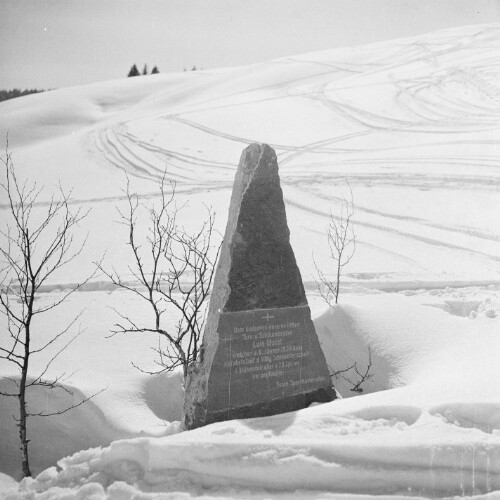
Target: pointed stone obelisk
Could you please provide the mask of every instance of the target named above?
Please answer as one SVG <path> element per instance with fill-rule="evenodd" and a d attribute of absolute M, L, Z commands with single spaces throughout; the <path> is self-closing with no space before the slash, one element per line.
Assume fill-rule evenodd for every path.
<path fill-rule="evenodd" d="M 335 399 L 336 393 L 332 386 L 326 362 L 315 331 L 300 274 L 290 243 L 282 191 L 279 180 L 277 159 L 274 150 L 266 145 L 252 144 L 244 150 L 237 171 L 229 211 L 229 216 L 214 283 L 199 361 L 191 370 L 187 379 L 184 412 L 185 428 L 190 429 L 223 420 L 271 415 L 303 408 L 314 402 L 325 402 Z"/>

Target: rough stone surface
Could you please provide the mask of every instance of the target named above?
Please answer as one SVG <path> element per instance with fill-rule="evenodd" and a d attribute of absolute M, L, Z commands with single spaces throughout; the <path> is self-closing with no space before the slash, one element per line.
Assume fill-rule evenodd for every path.
<path fill-rule="evenodd" d="M 289 233 L 275 152 L 267 145 L 251 144 L 242 154 L 235 180 L 229 211 L 229 216 L 214 284 L 199 362 L 191 370 L 187 379 L 184 412 L 184 425 L 189 429 L 222 420 L 270 415 L 300 409 L 316 401 L 331 401 L 336 395 L 331 383 L 325 359 L 314 329 L 301 278 L 289 240 Z"/>

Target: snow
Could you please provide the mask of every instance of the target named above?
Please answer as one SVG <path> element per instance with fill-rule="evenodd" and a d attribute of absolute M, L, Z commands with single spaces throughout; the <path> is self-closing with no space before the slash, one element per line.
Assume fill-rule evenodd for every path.
<path fill-rule="evenodd" d="M 126 229 L 117 224 L 117 208 L 123 207 L 126 173 L 133 188 L 153 203 L 158 176 L 165 170 L 176 183 L 182 223 L 190 228 L 198 225 L 206 203 L 215 209 L 217 229 L 223 233 L 235 170 L 242 149 L 254 140 L 268 143 L 277 150 L 293 249 L 303 277 L 318 334 L 329 366 L 337 373 L 356 363 L 364 371 L 371 356 L 373 379 L 364 382 L 362 394 L 352 391 L 352 371 L 333 380 L 343 399 L 291 413 L 265 418 L 218 423 L 194 431 L 180 432 L 183 393 L 181 373 L 148 376 L 133 368 L 130 362 L 154 369 L 154 336 L 110 335 L 117 320 L 116 309 L 147 319 L 148 310 L 132 295 L 116 290 L 100 275 L 58 309 L 39 319 L 37 345 L 43 345 L 58 326 L 67 324 L 79 311 L 81 334 L 52 366 L 49 376 L 65 373 L 66 391 L 32 390 L 28 399 L 34 409 L 52 411 L 105 389 L 87 403 L 66 414 L 30 421 L 32 478 L 21 480 L 14 399 L 0 400 L 0 497 L 15 499 L 192 498 L 365 499 L 466 496 L 500 499 L 500 390 L 499 386 L 500 240 L 498 151 L 500 24 L 458 28 L 405 39 L 284 58 L 246 67 L 148 76 L 51 91 L 0 103 L 0 135 L 9 132 L 9 146 L 19 176 L 45 185 L 44 200 L 58 184 L 71 191 L 74 205 L 92 210 L 79 229 L 88 242 L 76 261 L 46 285 L 40 302 L 49 304 L 92 270 L 92 262 L 102 258 L 129 279 Z M 314 260 L 329 273 L 325 229 L 330 211 L 335 212 L 349 192 L 345 179 L 353 190 L 357 247 L 342 284 L 340 304 L 329 309 L 320 297 L 314 283 Z M 38 374 L 51 355 L 33 356 L 32 377 Z M 12 367 L 0 363 L 2 377 L 13 376 Z M 176 323 L 174 314 L 168 316 L 167 326 Z M 2 199 L 2 223 L 7 210 Z M 3 377 L 1 388 L 13 382 Z"/>

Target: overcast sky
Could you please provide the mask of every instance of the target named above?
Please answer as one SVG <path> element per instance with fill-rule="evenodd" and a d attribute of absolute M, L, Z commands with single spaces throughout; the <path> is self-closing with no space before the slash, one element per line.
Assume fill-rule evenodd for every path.
<path fill-rule="evenodd" d="M 150 69 L 156 64 L 162 72 L 181 71 L 194 65 L 205 68 L 246 64 L 281 56 L 412 35 L 454 26 L 500 22 L 500 0 L 0 0 L 0 88 L 27 87 L 52 88 L 125 77 L 133 62 L 141 69 L 146 62 Z"/>

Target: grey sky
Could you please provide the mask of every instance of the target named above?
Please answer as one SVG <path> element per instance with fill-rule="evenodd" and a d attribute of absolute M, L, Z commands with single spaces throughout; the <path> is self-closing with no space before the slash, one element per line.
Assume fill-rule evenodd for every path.
<path fill-rule="evenodd" d="M 27 87 L 52 88 L 124 77 L 134 61 L 141 71 L 145 62 L 150 69 L 156 64 L 162 72 L 188 70 L 194 65 L 205 68 L 245 64 L 277 57 L 416 34 L 447 27 L 500 21 L 500 0 L 0 0 L 0 88 Z"/>

